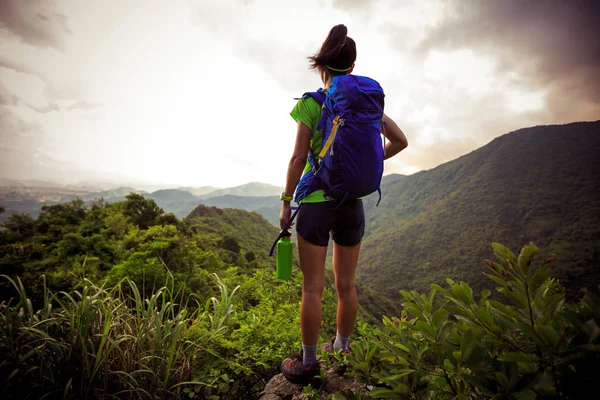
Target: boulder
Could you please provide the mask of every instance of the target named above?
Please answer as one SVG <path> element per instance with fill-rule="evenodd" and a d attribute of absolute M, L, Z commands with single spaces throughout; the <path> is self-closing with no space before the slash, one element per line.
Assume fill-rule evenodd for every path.
<path fill-rule="evenodd" d="M 342 371 L 326 365 L 322 360 L 321 362 L 321 368 L 324 373 L 323 379 L 316 377 L 310 384 L 314 392 L 318 393 L 323 400 L 326 400 L 329 395 L 351 391 L 355 393 L 366 393 L 364 385 L 356 382 L 354 378 L 349 376 L 345 376 Z M 278 374 L 271 379 L 264 388 L 259 397 L 260 400 L 289 400 L 312 399 L 316 398 L 304 393 L 305 385 L 296 384 L 289 382 L 282 374 Z"/>

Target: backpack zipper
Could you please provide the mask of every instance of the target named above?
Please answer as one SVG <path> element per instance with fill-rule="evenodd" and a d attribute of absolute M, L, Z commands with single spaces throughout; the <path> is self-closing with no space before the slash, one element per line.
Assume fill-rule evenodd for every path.
<path fill-rule="evenodd" d="M 319 155 L 319 158 L 322 158 L 329 150 L 331 155 L 333 155 L 333 148 L 332 146 L 339 127 L 338 125 L 344 126 L 344 119 L 342 119 L 338 114 L 333 121 L 333 124 L 331 133 Z"/>
<path fill-rule="evenodd" d="M 344 126 L 344 124 L 345 120 L 341 118 L 338 117 L 338 122 L 340 126 Z M 334 143 L 332 143 L 331 148 L 330 155 L 333 156 L 334 156 Z"/>

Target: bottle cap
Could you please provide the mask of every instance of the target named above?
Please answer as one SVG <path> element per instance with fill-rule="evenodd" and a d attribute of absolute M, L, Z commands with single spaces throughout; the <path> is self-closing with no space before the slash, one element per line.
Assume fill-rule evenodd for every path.
<path fill-rule="evenodd" d="M 291 237 L 292 234 L 290 230 L 288 229 L 286 230 L 282 230 L 280 234 L 281 234 L 281 237 Z"/>

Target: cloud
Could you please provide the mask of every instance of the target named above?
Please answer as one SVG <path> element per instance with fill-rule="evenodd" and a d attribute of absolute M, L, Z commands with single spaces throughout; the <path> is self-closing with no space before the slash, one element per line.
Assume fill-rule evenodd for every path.
<path fill-rule="evenodd" d="M 387 112 L 394 116 L 400 116 L 397 121 L 409 140 L 409 147 L 394 159 L 406 166 L 428 169 L 452 160 L 488 143 L 494 138 L 511 131 L 527 126 L 537 125 L 549 118 L 545 109 L 532 109 L 518 112 L 511 110 L 511 100 L 508 95 L 496 92 L 492 89 L 479 91 L 471 96 L 466 89 L 455 83 L 447 82 L 444 86 L 441 82 L 430 81 L 435 91 L 424 90 L 420 92 L 414 91 L 412 102 L 397 111 L 393 107 Z"/>
<path fill-rule="evenodd" d="M 555 111 L 565 113 L 565 103 L 560 99 L 569 99 L 571 111 L 575 112 L 582 102 L 600 103 L 600 40 L 600 2 L 593 0 L 561 1 L 555 0 L 538 1 L 508 0 L 498 1 L 454 0 L 446 4 L 448 17 L 426 33 L 418 48 L 424 53 L 432 50 L 449 51 L 464 48 L 472 49 L 480 54 L 492 55 L 499 60 L 499 72 L 548 91 L 548 106 Z M 590 110 L 597 112 L 598 108 L 590 107 Z"/>
<path fill-rule="evenodd" d="M 70 110 L 82 109 L 83 110 L 89 110 L 103 106 L 98 102 L 83 100 L 84 96 L 80 86 L 76 80 L 66 83 L 53 82 L 53 79 L 42 71 L 39 65 L 32 66 L 23 61 L 16 61 L 0 54 L 0 76 L 1 78 L 2 68 L 15 72 L 37 78 L 43 83 L 43 94 L 50 104 L 39 109 L 47 113 L 48 107 L 55 108 L 61 106 L 52 103 L 64 102 L 71 103 L 63 108 Z M 37 109 L 35 106 L 30 108 Z"/>
<path fill-rule="evenodd" d="M 57 87 L 41 78 L 40 75 L 18 64 L 4 62 L 0 58 L 0 106 L 10 106 L 15 107 L 24 106 L 41 114 L 46 114 L 51 112 L 63 110 L 72 111 L 87 111 L 94 110 L 103 106 L 101 102 L 82 100 L 82 94 L 77 90 L 72 87 Z M 12 90 L 6 85 L 2 83 L 3 77 L 7 83 L 19 78 L 19 83 L 9 85 Z"/>
<path fill-rule="evenodd" d="M 54 103 L 49 103 L 45 106 L 37 107 L 30 104 L 26 105 L 33 110 L 37 111 L 36 112 L 44 114 L 56 111 L 60 111 L 61 107 Z"/>
<path fill-rule="evenodd" d="M 385 2 L 382 0 L 333 0 L 331 3 L 332 7 L 349 15 L 357 17 L 364 23 L 368 23 L 377 17 L 379 10 L 377 8 Z M 404 3 L 407 0 L 403 0 Z"/>
<path fill-rule="evenodd" d="M 96 109 L 102 107 L 103 104 L 99 102 L 86 101 L 82 100 L 79 100 L 74 102 L 74 103 L 64 107 L 65 108 L 69 110 L 91 110 Z"/>
<path fill-rule="evenodd" d="M 0 107 L 0 144 L 5 148 L 17 151 L 20 153 L 27 153 L 31 154 L 36 151 L 39 147 L 44 145 L 48 138 L 39 124 L 25 122 L 20 117 L 7 107 Z"/>
<path fill-rule="evenodd" d="M 381 0 L 333 0 L 332 5 L 337 8 L 344 10 L 352 10 L 369 8 L 381 2 Z"/>
<path fill-rule="evenodd" d="M 10 58 L 5 55 L 0 54 L 0 72 L 2 68 L 4 68 L 16 72 L 34 76 L 38 77 L 42 81 L 47 82 L 48 78 L 37 68 L 29 66 L 24 62 L 16 61 Z"/>
<path fill-rule="evenodd" d="M 65 43 L 64 39 L 65 35 L 71 33 L 67 27 L 66 18 L 63 14 L 56 12 L 56 2 L 52 0 L 32 0 L 26 1 L 0 0 L 0 28 L 12 35 L 16 36 L 29 45 L 41 48 L 45 48 L 50 47 L 60 51 L 65 51 Z"/>
<path fill-rule="evenodd" d="M 63 169 L 59 161 L 44 155 L 56 151 L 60 130 L 55 129 L 59 119 L 68 119 L 68 114 L 83 114 L 80 112 L 97 108 L 99 104 L 85 100 L 76 79 L 77 71 L 65 74 L 63 69 L 54 67 L 69 58 L 66 52 L 67 39 L 72 40 L 65 15 L 61 14 L 55 0 L 30 0 L 24 1 L 0 0 L 0 175 L 22 178 L 43 177 L 60 174 Z"/>
<path fill-rule="evenodd" d="M 70 183 L 74 181 L 85 179 L 114 179 L 123 180 L 123 176 L 105 171 L 92 171 L 76 163 L 62 160 L 56 157 L 52 149 L 58 143 L 44 129 L 40 123 L 24 121 L 11 107 L 0 107 L 0 177 L 8 177 L 19 180 L 28 179 L 38 179 L 64 183 Z"/>
<path fill-rule="evenodd" d="M 313 55 L 329 30 L 322 30 L 322 35 L 300 35 L 299 31 L 306 28 L 307 17 L 303 14 L 311 11 L 308 4 L 305 10 L 301 8 L 290 9 L 288 3 L 272 1 L 211 0 L 196 4 L 192 1 L 190 22 L 211 34 L 225 45 L 230 46 L 236 56 L 261 68 L 284 89 L 299 96 L 309 88 L 313 88 L 318 79 L 309 72 L 308 56 Z M 295 19 L 283 18 L 292 14 L 296 15 Z M 312 17 L 313 27 L 318 21 Z"/>
<path fill-rule="evenodd" d="M 19 102 L 19 98 L 16 96 L 11 92 L 3 85 L 1 81 L 0 82 L 0 107 L 5 106 L 16 106 Z"/>
<path fill-rule="evenodd" d="M 57 53 L 47 49 L 64 49 L 64 35 L 70 32 L 66 26 L 66 17 L 56 12 L 56 1 L 12 1 L 0 0 L 0 39 L 7 35 L 6 40 L 0 41 L 2 49 L 0 56 L 0 105 L 16 107 L 23 106 L 42 114 L 63 110 L 90 110 L 100 107 L 100 103 L 85 100 L 80 88 L 76 81 L 58 83 L 56 72 L 53 77 L 40 61 L 53 53 L 50 59 L 57 61 L 65 57 L 64 53 Z M 36 101 L 31 101 L 31 96 L 36 91 L 31 83 L 40 88 Z M 19 83 L 10 82 L 18 77 Z M 1 83 L 3 77 L 7 85 Z"/>

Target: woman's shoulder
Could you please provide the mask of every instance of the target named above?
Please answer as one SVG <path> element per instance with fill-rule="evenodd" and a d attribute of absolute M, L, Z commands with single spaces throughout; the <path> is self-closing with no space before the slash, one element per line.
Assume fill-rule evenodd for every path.
<path fill-rule="evenodd" d="M 318 101 L 311 97 L 305 95 L 297 100 L 297 102 L 292 112 L 294 114 L 307 114 L 313 116 L 320 115 L 321 111 L 321 105 Z"/>

